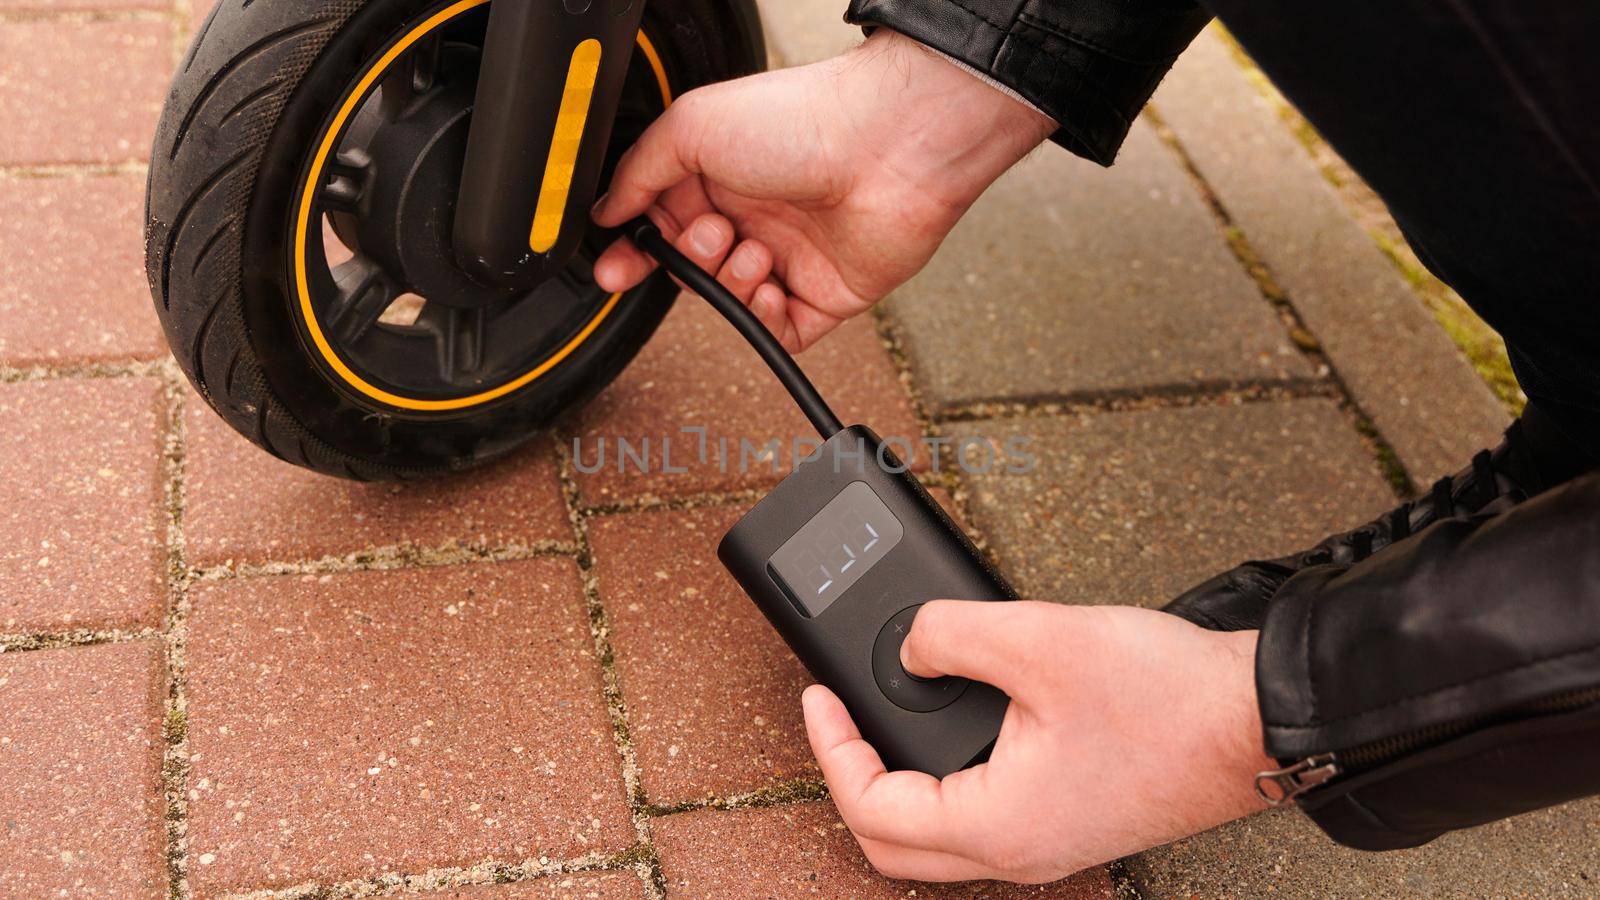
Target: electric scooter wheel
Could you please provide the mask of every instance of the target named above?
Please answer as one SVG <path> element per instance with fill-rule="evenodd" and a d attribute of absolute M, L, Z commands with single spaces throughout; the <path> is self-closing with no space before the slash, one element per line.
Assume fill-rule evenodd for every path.
<path fill-rule="evenodd" d="M 488 16 L 489 0 L 224 0 L 201 30 L 172 88 L 153 151 L 147 202 L 147 273 L 173 356 L 206 401 L 236 430 L 281 459 L 324 473 L 363 480 L 398 480 L 463 470 L 507 454 L 564 412 L 590 400 L 622 371 L 656 330 L 677 292 L 662 276 L 622 295 L 608 295 L 591 278 L 599 241 L 592 236 L 562 274 L 529 291 L 483 287 L 457 268 L 450 249 L 451 227 Z M 648 0 L 642 33 L 633 56 L 603 175 L 675 96 L 700 85 L 758 71 L 764 64 L 764 48 L 753 0 Z"/>

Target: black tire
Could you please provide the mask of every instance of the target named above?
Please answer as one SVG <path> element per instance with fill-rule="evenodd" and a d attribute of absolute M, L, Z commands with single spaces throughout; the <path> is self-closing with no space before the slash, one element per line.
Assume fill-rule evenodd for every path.
<path fill-rule="evenodd" d="M 320 364 L 297 322 L 287 246 L 295 181 L 307 169 L 313 143 L 356 78 L 405 28 L 450 5 L 446 0 L 225 0 L 205 23 L 174 82 L 152 154 L 147 201 L 147 274 L 172 353 L 201 395 L 234 429 L 277 457 L 323 473 L 361 480 L 410 479 L 471 468 L 511 452 L 563 413 L 590 400 L 625 368 L 660 324 L 676 294 L 670 282 L 657 278 L 631 293 L 588 339 L 543 378 L 491 403 L 449 413 L 411 414 L 351 393 Z M 754 0 L 648 0 L 645 24 L 677 95 L 700 85 L 758 71 L 766 62 Z"/>

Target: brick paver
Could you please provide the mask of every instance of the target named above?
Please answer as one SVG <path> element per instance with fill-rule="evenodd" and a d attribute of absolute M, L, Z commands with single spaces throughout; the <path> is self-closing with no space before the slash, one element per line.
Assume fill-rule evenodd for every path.
<path fill-rule="evenodd" d="M 189 879 L 201 893 L 319 880 L 334 881 L 495 860 L 560 859 L 620 852 L 633 842 L 623 783 L 574 562 L 559 558 L 436 569 L 236 580 L 195 589 L 189 636 L 188 731 L 191 750 Z"/>
<path fill-rule="evenodd" d="M 152 378 L 0 384 L 0 543 L 0 633 L 158 624 L 166 590 L 166 519 L 160 387 Z"/>
<path fill-rule="evenodd" d="M 109 163 L 147 159 L 171 73 L 171 24 L 163 20 L 101 21 L 74 19 L 45 19 L 6 22 L 0 29 L 0 131 L 0 165 L 80 163 Z"/>
<path fill-rule="evenodd" d="M 818 778 L 805 733 L 798 696 L 813 681 L 758 609 L 726 573 L 715 553 L 717 542 L 748 508 L 742 506 L 626 514 L 593 520 L 588 527 L 599 589 L 611 628 L 610 637 L 629 715 L 630 731 L 648 802 L 660 805 L 741 794 L 797 778 Z M 937 487 L 930 492 L 947 509 L 953 509 L 947 494 Z"/>
<path fill-rule="evenodd" d="M 212 0 L 190 0 L 190 33 L 189 37 L 193 38 L 199 35 L 212 11 L 218 4 Z"/>
<path fill-rule="evenodd" d="M 573 539 L 570 520 L 564 505 L 554 451 L 549 442 L 539 439 L 510 458 L 480 472 L 405 485 L 340 481 L 277 461 L 230 429 L 200 398 L 190 394 L 186 419 L 188 432 L 186 524 L 189 562 L 196 565 L 308 560 L 406 544 L 430 550 L 448 545 L 491 549 Z"/>
<path fill-rule="evenodd" d="M 0 895 L 11 897 L 80 896 L 165 897 L 167 889 L 161 781 L 161 709 L 164 687 L 159 641 L 143 640 L 130 643 L 0 656 Z"/>
<path fill-rule="evenodd" d="M 645 900 L 647 895 L 638 876 L 631 872 L 602 872 L 551 876 L 530 881 L 508 884 L 470 886 L 416 895 L 419 900 L 570 900 Z"/>
<path fill-rule="evenodd" d="M 1106 171 L 1056 148 L 1045 148 L 1002 178 L 958 225 L 935 260 L 889 302 L 924 397 L 935 412 L 977 401 L 1104 393 L 1147 393 L 1194 386 L 1304 378 L 1313 373 L 1291 345 L 1280 322 L 1234 259 L 1190 182 L 1147 126 L 1137 124 L 1115 168 Z M 1108 223 L 1137 221 L 1138 228 L 1108 227 Z"/>
<path fill-rule="evenodd" d="M 104 362 L 130 358 L 155 359 L 167 350 L 143 277 L 143 207 L 145 178 L 131 175 L 0 179 L 0 248 L 29 247 L 29 252 L 0 252 L 0 365 L 20 367 Z"/>
<path fill-rule="evenodd" d="M 980 437 L 1004 442 L 1018 436 L 1030 437 L 1039 468 L 1030 476 L 1010 475 L 1000 471 L 971 477 L 973 513 L 1021 592 L 1034 598 L 1076 603 L 1159 604 L 1215 573 L 1258 555 L 1278 555 L 1303 548 L 1332 532 L 1347 529 L 1396 504 L 1375 463 L 1330 401 L 1314 400 L 1087 415 L 1077 419 L 1024 418 L 966 423 L 949 428 L 957 438 Z"/>
<path fill-rule="evenodd" d="M 825 897 L 886 898 L 914 896 L 921 898 L 1059 898 L 1111 900 L 1112 888 L 1105 871 L 1097 868 L 1053 885 L 1027 887 L 986 883 L 940 886 L 891 881 L 872 871 L 830 803 L 804 803 L 773 808 L 726 811 L 707 810 L 656 820 L 653 830 L 669 892 L 694 897 L 783 897 L 804 895 Z"/>
<path fill-rule="evenodd" d="M 716 544 L 744 511 L 743 507 L 621 515 L 590 523 L 600 593 L 611 627 L 611 641 L 629 715 L 630 732 L 648 801 L 662 805 L 750 791 L 790 778 L 818 776 L 806 740 L 798 696 L 812 680 L 759 611 L 728 576 L 715 555 Z"/>
<path fill-rule="evenodd" d="M 815 432 L 753 351 L 704 301 L 689 295 L 680 300 L 658 334 L 628 371 L 583 414 L 576 429 L 583 469 L 599 466 L 601 441 L 605 441 L 605 467 L 592 474 L 578 474 L 583 503 L 602 506 L 649 497 L 679 497 L 696 493 L 739 490 L 775 484 L 782 476 L 773 472 L 771 456 L 741 467 L 741 439 L 748 440 L 753 451 L 776 439 L 784 449 L 777 457 L 781 473 L 787 473 L 796 438 L 810 441 L 801 452 L 815 447 Z M 863 421 L 883 435 L 916 439 L 921 433 L 908 398 L 869 317 L 861 317 L 843 326 L 827 340 L 800 357 L 801 364 L 847 425 Z M 637 451 L 650 439 L 648 475 L 635 462 L 623 465 L 617 442 L 620 437 Z M 700 461 L 700 435 L 680 432 L 685 426 L 707 429 L 705 462 Z M 670 439 L 671 459 L 663 459 L 662 438 Z M 727 438 L 726 467 L 719 445 Z M 665 472 L 666 462 L 685 472 Z"/>
<path fill-rule="evenodd" d="M 1165 83 L 1156 101 L 1198 168 L 1333 359 L 1348 386 L 1420 484 L 1457 471 L 1478 448 L 1495 444 L 1510 417 L 1487 387 L 1321 175 L 1310 158 L 1249 81 L 1220 36 L 1209 30 L 1186 53 Z"/>

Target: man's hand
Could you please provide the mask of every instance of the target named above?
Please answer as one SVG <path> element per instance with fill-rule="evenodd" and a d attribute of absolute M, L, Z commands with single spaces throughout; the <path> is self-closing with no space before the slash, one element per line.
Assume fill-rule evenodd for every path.
<path fill-rule="evenodd" d="M 647 212 L 678 248 L 739 296 L 792 352 L 809 346 L 845 319 L 860 314 L 921 269 L 960 217 L 993 181 L 1046 138 L 1055 126 L 1048 118 L 892 32 L 880 31 L 859 48 L 827 62 L 700 88 L 679 99 L 621 161 L 607 196 L 596 206 L 595 221 L 610 228 Z M 598 260 L 594 276 L 605 289 L 620 292 L 641 282 L 653 268 L 652 260 L 621 241 Z"/>
<path fill-rule="evenodd" d="M 1276 766 L 1264 755 L 1253 677 L 1256 632 L 1211 633 L 1167 614 L 1130 608 L 940 601 L 923 607 L 901 652 L 907 669 L 918 676 L 957 675 L 991 683 L 1013 698 L 990 762 L 939 780 L 916 772 L 887 773 L 878 753 L 863 740 L 839 699 L 820 685 L 808 689 L 803 701 L 810 740 L 839 811 L 874 866 L 891 877 L 930 881 L 991 879 L 1043 883 L 1203 830 L 1264 808 L 1252 789 L 1254 774 Z"/>

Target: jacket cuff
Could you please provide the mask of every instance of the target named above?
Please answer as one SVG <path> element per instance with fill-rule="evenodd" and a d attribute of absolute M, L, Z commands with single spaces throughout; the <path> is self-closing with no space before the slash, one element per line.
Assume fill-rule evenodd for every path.
<path fill-rule="evenodd" d="M 1336 841 L 1363 849 L 1391 849 L 1424 843 L 1439 835 L 1600 791 L 1600 769 L 1565 764 L 1600 743 L 1600 479 L 1599 474 L 1574 481 L 1499 515 L 1445 520 L 1354 565 L 1312 567 L 1289 579 L 1272 599 L 1257 647 L 1257 685 L 1267 753 L 1291 767 L 1298 762 L 1321 774 L 1299 799 L 1299 806 Z"/>
<path fill-rule="evenodd" d="M 1189 0 L 1150 0 L 1137 4 L 1107 0 L 852 0 L 845 19 L 869 30 L 882 26 L 900 32 L 1000 82 L 1051 117 L 1062 126 L 1051 139 L 1069 150 L 1102 165 L 1111 165 L 1133 122 L 1173 63 L 1211 16 Z"/>

